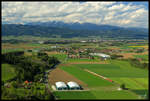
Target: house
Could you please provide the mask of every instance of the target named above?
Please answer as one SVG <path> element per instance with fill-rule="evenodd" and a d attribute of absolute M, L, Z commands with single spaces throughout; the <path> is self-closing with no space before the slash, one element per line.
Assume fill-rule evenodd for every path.
<path fill-rule="evenodd" d="M 75 82 L 71 81 L 67 83 L 67 84 L 69 88 L 69 89 L 74 90 L 79 90 L 80 88 L 80 86 Z"/>
<path fill-rule="evenodd" d="M 67 89 L 67 85 L 63 82 L 60 81 L 55 83 L 57 91 L 58 90 L 66 90 Z"/>

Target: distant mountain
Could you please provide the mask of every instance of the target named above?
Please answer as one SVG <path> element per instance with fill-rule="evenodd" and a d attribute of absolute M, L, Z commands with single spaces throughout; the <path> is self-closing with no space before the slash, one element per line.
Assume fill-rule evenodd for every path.
<path fill-rule="evenodd" d="M 89 23 L 83 23 L 81 24 L 77 22 L 73 23 L 65 23 L 61 21 L 50 21 L 48 22 L 38 22 L 28 23 L 25 25 L 34 25 L 47 26 L 52 27 L 67 28 L 77 30 L 95 30 L 93 31 L 102 30 L 113 30 L 121 28 L 121 27 L 114 26 L 108 25 L 100 25 Z"/>
<path fill-rule="evenodd" d="M 57 37 L 57 36 L 65 38 L 80 37 L 98 36 L 102 37 L 117 38 L 123 37 L 126 38 L 148 38 L 148 32 L 143 29 L 138 29 L 138 30 L 134 28 L 125 28 L 113 26 L 107 25 L 99 25 L 88 23 L 82 23 L 84 24 L 76 23 L 70 23 L 58 22 L 52 21 L 54 22 L 44 22 L 46 23 L 39 22 L 33 23 L 29 23 L 25 25 L 19 24 L 2 24 L 2 35 L 4 36 L 15 35 L 13 36 L 29 35 L 45 37 Z"/>
<path fill-rule="evenodd" d="M 27 25 L 37 25 L 51 27 L 52 27 L 67 28 L 77 30 L 92 30 L 97 31 L 104 30 L 102 31 L 106 30 L 104 31 L 109 30 L 114 30 L 123 29 L 133 31 L 138 31 L 147 32 L 148 34 L 148 29 L 144 28 L 139 28 L 133 27 L 127 28 L 115 26 L 109 25 L 99 25 L 91 23 L 83 23 L 81 24 L 77 22 L 73 23 L 65 23 L 61 21 L 50 21 L 48 22 L 35 22 L 25 24 Z"/>

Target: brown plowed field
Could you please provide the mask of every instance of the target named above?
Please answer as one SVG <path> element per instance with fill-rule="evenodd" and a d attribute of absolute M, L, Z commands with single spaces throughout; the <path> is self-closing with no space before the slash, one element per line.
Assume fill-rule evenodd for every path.
<path fill-rule="evenodd" d="M 83 82 L 79 80 L 72 75 L 64 71 L 57 67 L 56 69 L 52 70 L 49 74 L 48 79 L 49 77 L 49 81 L 51 85 L 55 85 L 55 82 L 62 81 L 66 83 L 70 81 L 72 81 L 76 82 L 80 85 L 86 90 L 88 89 L 87 84 L 86 84 Z"/>
<path fill-rule="evenodd" d="M 10 49 L 21 48 L 28 49 L 41 48 L 40 46 L 29 46 L 25 44 L 19 43 L 21 44 L 2 44 L 2 49 Z"/>

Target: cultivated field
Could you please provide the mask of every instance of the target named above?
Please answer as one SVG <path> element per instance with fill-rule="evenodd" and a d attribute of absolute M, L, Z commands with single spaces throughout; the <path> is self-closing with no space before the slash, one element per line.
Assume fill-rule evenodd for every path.
<path fill-rule="evenodd" d="M 49 81 L 51 85 L 55 85 L 56 82 L 61 81 L 65 82 L 66 83 L 71 81 L 75 81 L 76 82 L 80 85 L 86 90 L 88 89 L 87 86 L 87 84 L 86 84 L 72 75 L 64 71 L 59 68 L 55 68 L 57 69 L 52 70 L 49 75 L 48 78 L 49 76 Z"/>
<path fill-rule="evenodd" d="M 116 60 L 112 61 L 109 61 L 109 64 L 82 64 L 78 63 L 74 64 L 72 63 L 60 66 L 59 68 L 69 73 L 74 76 L 78 79 L 82 81 L 87 84 L 89 89 L 90 89 L 90 93 L 92 93 L 93 94 L 95 98 L 93 99 L 138 99 L 143 94 L 147 94 L 148 90 L 148 71 L 146 70 L 144 70 L 130 66 L 130 64 L 126 61 L 121 61 Z M 102 76 L 107 77 L 112 80 L 115 82 L 113 83 L 112 83 L 88 72 L 84 70 L 87 69 Z M 117 90 L 119 86 L 117 86 L 122 84 L 124 83 L 129 90 L 125 91 L 123 90 L 119 91 Z M 58 93 L 60 99 L 70 99 L 70 97 L 66 97 L 66 95 L 62 96 L 61 97 Z M 73 99 L 77 97 L 75 95 L 71 97 L 73 98 Z M 82 97 L 81 98 L 82 100 Z"/>
<path fill-rule="evenodd" d="M 143 95 L 148 93 L 148 84 L 149 86 L 148 77 L 148 70 L 146 69 L 136 68 L 132 66 L 131 66 L 129 62 L 124 60 L 109 60 L 103 61 L 98 58 L 92 59 L 83 58 L 85 59 L 69 58 L 67 58 L 67 54 L 59 52 L 58 53 L 55 49 L 52 51 L 44 51 L 50 56 L 54 56 L 62 63 L 59 65 L 49 73 L 48 78 L 49 83 L 49 87 L 51 87 L 51 85 L 55 85 L 55 82 L 62 81 L 66 83 L 70 81 L 74 81 L 76 82 L 83 87 L 84 91 L 81 90 L 77 92 L 75 91 L 53 91 L 54 96 L 55 94 L 56 99 L 110 99 L 141 99 Z M 97 43 L 88 44 L 84 43 L 72 43 L 74 44 L 65 45 L 61 45 L 67 47 L 71 46 L 75 46 L 80 48 L 78 49 L 91 48 L 97 49 L 97 51 L 99 51 L 105 49 L 109 49 L 116 50 L 121 49 L 125 51 L 121 52 L 116 52 L 116 54 L 123 55 L 124 59 L 131 58 L 142 58 L 144 62 L 147 61 L 148 63 L 148 54 L 149 54 L 147 50 L 142 53 L 140 53 L 130 52 L 125 50 L 143 48 L 148 49 L 148 46 L 142 45 L 144 46 L 131 46 L 127 45 L 119 46 L 112 46 L 108 47 L 104 45 L 104 47 L 100 47 Z M 49 48 L 55 45 L 49 44 L 37 44 L 31 43 L 21 44 L 23 43 L 17 44 L 12 44 L 4 43 L 6 44 L 2 44 L 2 53 L 20 50 L 39 49 L 45 48 Z M 14 77 L 15 76 L 15 72 L 13 66 L 8 64 L 2 64 L 2 80 L 5 81 Z M 33 55 L 36 52 L 26 52 L 26 50 L 24 56 L 28 56 L 32 55 L 34 56 L 30 57 L 36 61 L 40 61 Z M 125 84 L 125 87 L 129 89 L 127 90 L 118 90 L 121 84 Z M 102 76 L 110 79 L 114 81 L 115 82 L 111 82 L 102 78 L 103 77 L 99 77 Z M 93 73 L 91 73 L 87 71 L 91 71 Z"/>

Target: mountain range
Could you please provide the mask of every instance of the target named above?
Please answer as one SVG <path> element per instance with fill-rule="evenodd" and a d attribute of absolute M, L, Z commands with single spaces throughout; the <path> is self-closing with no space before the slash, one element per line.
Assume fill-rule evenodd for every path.
<path fill-rule="evenodd" d="M 11 35 L 17 36 L 24 35 L 29 35 L 45 37 L 54 37 L 59 36 L 64 38 L 81 37 L 98 36 L 102 37 L 117 38 L 121 37 L 128 38 L 148 38 L 148 29 L 144 28 L 128 28 L 116 26 L 108 25 L 101 25 L 90 23 L 77 23 L 79 22 L 71 23 L 67 23 L 60 21 L 50 21 L 48 22 L 34 22 L 23 24 L 2 24 L 2 35 L 6 36 Z"/>

